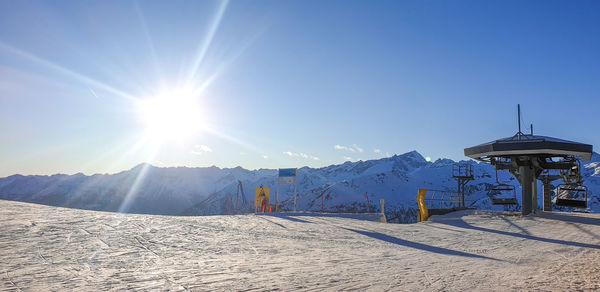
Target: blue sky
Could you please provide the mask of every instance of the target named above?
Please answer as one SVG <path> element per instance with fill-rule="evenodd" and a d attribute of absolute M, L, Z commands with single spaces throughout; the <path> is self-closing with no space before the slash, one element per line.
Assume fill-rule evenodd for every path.
<path fill-rule="evenodd" d="M 464 159 L 464 148 L 516 133 L 516 103 L 522 106 L 524 124 L 533 123 L 536 133 L 600 146 L 596 121 L 600 103 L 600 3 L 596 1 L 139 1 L 0 1 L 0 174 L 110 173 L 128 169 L 144 161 L 160 166 L 206 166 L 258 168 L 325 166 L 350 160 L 373 159 L 415 150 L 434 160 L 438 158 Z M 140 102 L 181 92 L 181 88 L 193 89 L 200 119 L 187 120 L 176 116 L 157 134 L 140 109 Z M 202 124 L 193 130 L 176 123 Z"/>

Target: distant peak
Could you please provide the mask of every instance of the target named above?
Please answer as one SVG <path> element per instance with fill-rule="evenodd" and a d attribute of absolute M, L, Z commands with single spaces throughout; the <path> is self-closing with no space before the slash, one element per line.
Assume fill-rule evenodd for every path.
<path fill-rule="evenodd" d="M 133 167 L 132 170 L 136 170 L 141 169 L 147 167 L 154 167 L 152 168 L 156 167 L 151 164 L 146 162 L 143 162 Z"/>
<path fill-rule="evenodd" d="M 456 163 L 455 161 L 450 159 L 444 158 L 440 158 L 431 164 L 432 167 L 441 167 L 449 165 L 452 165 Z"/>
<path fill-rule="evenodd" d="M 21 178 L 26 176 L 24 175 L 18 174 L 14 174 L 14 175 L 9 176 L 6 178 Z"/>
<path fill-rule="evenodd" d="M 237 166 L 233 168 L 229 168 L 228 170 L 232 172 L 250 172 L 250 171 L 240 166 Z"/>
<path fill-rule="evenodd" d="M 409 152 L 399 155 L 400 156 L 394 155 L 400 158 L 404 158 L 404 159 L 408 158 L 413 159 L 419 161 L 426 162 L 425 158 L 418 152 L 415 150 Z"/>

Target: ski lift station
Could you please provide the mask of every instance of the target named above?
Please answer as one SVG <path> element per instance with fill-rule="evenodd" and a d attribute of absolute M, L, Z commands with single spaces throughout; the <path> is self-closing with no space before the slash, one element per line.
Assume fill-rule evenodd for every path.
<path fill-rule="evenodd" d="M 581 176 L 581 161 L 587 161 L 591 159 L 593 149 L 592 145 L 585 144 L 546 136 L 534 135 L 532 125 L 530 134 L 521 133 L 520 116 L 520 105 L 518 109 L 519 123 L 519 130 L 515 135 L 464 149 L 465 156 L 488 163 L 496 167 L 496 185 L 492 189 L 492 204 L 499 205 L 517 204 L 516 193 L 514 186 L 498 182 L 497 171 L 507 170 L 512 173 L 521 185 L 522 211 L 523 216 L 537 211 L 537 179 L 543 183 L 543 211 L 552 211 L 552 182 L 556 180 L 562 180 L 563 184 L 557 185 L 555 205 L 579 208 L 587 208 L 587 189 L 583 184 Z"/>

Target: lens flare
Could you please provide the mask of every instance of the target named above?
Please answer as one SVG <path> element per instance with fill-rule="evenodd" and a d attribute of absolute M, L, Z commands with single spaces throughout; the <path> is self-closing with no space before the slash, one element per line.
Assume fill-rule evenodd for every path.
<path fill-rule="evenodd" d="M 141 121 L 146 125 L 146 135 L 153 140 L 163 141 L 176 139 L 180 140 L 189 138 L 203 129 L 203 114 L 198 99 L 191 90 L 178 89 L 166 91 L 153 98 L 143 100 L 139 102 L 138 110 Z"/>

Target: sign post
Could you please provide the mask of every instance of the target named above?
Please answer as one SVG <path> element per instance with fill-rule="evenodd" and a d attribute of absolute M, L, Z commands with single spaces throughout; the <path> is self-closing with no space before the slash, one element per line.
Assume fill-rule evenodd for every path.
<path fill-rule="evenodd" d="M 294 185 L 294 212 L 296 212 L 297 185 L 297 174 L 296 176 L 297 169 L 295 168 L 291 168 L 289 169 L 279 169 L 278 176 L 278 181 L 276 193 L 276 211 L 279 211 L 279 202 L 278 198 L 279 190 L 279 186 L 280 184 L 287 185 Z"/>
<path fill-rule="evenodd" d="M 383 223 L 387 223 L 387 219 L 385 213 L 385 201 L 382 197 L 382 199 L 380 199 L 381 208 L 381 212 L 380 221 Z"/>

